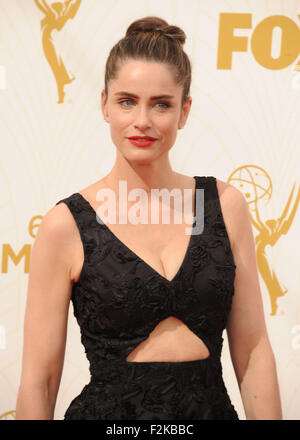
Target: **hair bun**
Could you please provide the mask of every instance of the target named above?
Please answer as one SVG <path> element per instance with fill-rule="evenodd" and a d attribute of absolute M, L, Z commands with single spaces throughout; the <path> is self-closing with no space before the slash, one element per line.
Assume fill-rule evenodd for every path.
<path fill-rule="evenodd" d="M 178 27 L 173 25 L 169 25 L 166 21 L 161 18 L 154 16 L 148 16 L 141 19 L 134 21 L 128 28 L 126 32 L 126 37 L 129 37 L 138 33 L 146 32 L 153 33 L 158 33 L 166 37 L 172 38 L 182 45 L 185 44 L 186 36 L 183 30 Z"/>

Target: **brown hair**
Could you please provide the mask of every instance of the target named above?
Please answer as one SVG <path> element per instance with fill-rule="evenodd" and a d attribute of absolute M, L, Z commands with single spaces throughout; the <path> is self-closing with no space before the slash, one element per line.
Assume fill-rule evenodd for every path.
<path fill-rule="evenodd" d="M 183 30 L 176 26 L 170 25 L 163 19 L 155 16 L 147 16 L 133 22 L 128 28 L 125 36 L 114 45 L 110 52 L 106 63 L 105 72 L 105 94 L 108 95 L 108 83 L 116 78 L 120 67 L 130 59 L 139 60 L 144 60 L 165 63 L 170 67 L 174 75 L 174 80 L 177 85 L 183 85 L 182 106 L 189 96 L 191 80 L 191 64 L 189 59 L 182 47 L 186 40 L 186 36 Z"/>

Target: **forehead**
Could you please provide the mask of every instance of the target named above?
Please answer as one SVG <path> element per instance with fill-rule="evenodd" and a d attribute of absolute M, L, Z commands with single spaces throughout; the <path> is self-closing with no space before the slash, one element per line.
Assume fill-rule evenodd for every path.
<path fill-rule="evenodd" d="M 111 82 L 111 88 L 114 93 L 122 90 L 138 94 L 138 95 L 143 94 L 155 95 L 162 94 L 174 94 L 172 95 L 180 94 L 180 87 L 175 83 L 173 73 L 167 64 L 148 61 L 130 60 L 123 65 L 119 69 L 117 78 Z"/>

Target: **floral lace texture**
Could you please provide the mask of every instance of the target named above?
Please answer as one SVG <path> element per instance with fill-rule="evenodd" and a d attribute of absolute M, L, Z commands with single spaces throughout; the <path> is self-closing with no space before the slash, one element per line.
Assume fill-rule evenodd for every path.
<path fill-rule="evenodd" d="M 221 354 L 223 342 L 222 334 L 226 326 L 234 292 L 235 264 L 221 209 L 216 180 L 213 176 L 196 177 L 196 188 L 204 188 L 204 228 L 202 233 L 192 235 L 182 264 L 171 282 L 159 274 L 117 238 L 107 226 L 97 220 L 96 213 L 87 200 L 78 192 L 56 203 L 64 202 L 70 210 L 78 227 L 84 250 L 84 262 L 79 281 L 73 284 L 71 300 L 73 304 L 74 314 L 80 327 L 82 344 L 90 364 L 91 381 L 71 403 L 65 414 L 65 419 L 128 420 L 141 419 L 147 420 L 222 419 L 239 419 L 230 400 L 222 377 Z M 158 323 L 170 316 L 174 316 L 179 319 L 205 343 L 210 353 L 206 359 L 183 362 L 131 362 L 125 360 L 133 349 L 146 339 Z"/>

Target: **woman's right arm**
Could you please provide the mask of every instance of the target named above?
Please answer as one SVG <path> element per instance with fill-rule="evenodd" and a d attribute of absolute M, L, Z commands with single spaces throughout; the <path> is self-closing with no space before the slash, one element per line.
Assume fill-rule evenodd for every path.
<path fill-rule="evenodd" d="M 73 282 L 71 278 L 71 270 L 74 257 L 74 240 L 76 232 L 72 215 L 64 203 L 60 203 L 52 208 L 44 217 L 39 227 L 31 252 L 24 329 L 23 353 L 21 378 L 18 392 L 16 414 L 16 419 L 53 419 L 56 400 L 62 372 L 64 359 L 69 305 L 71 296 Z"/>

